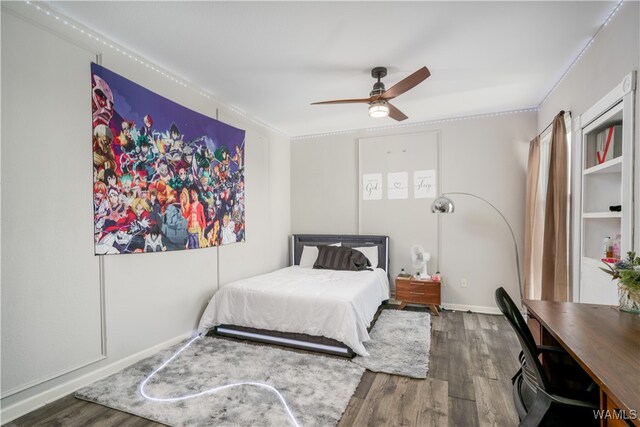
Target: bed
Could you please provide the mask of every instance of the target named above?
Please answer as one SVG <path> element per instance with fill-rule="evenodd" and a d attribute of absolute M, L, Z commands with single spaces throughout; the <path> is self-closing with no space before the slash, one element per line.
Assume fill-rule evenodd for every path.
<path fill-rule="evenodd" d="M 291 265 L 284 269 L 234 282 L 222 287 L 211 299 L 200 321 L 199 329 L 202 334 L 206 332 L 316 351 L 348 357 L 368 354 L 362 343 L 369 339 L 368 331 L 382 303 L 389 299 L 388 253 L 388 236 L 320 235 L 294 235 L 291 239 Z M 349 271 L 321 270 L 300 266 L 304 248 L 337 243 L 351 248 L 366 247 L 377 253 L 378 265 L 373 271 Z"/>

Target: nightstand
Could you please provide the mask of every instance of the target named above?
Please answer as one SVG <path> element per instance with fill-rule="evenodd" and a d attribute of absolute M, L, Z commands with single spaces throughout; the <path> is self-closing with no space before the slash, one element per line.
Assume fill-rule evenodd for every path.
<path fill-rule="evenodd" d="M 429 306 L 435 316 L 439 316 L 439 312 L 438 307 L 441 303 L 441 282 L 436 282 L 429 280 L 421 280 L 413 277 L 408 279 L 395 278 L 396 290 L 395 299 L 401 302 L 399 309 L 403 309 L 408 303 L 420 304 Z"/>

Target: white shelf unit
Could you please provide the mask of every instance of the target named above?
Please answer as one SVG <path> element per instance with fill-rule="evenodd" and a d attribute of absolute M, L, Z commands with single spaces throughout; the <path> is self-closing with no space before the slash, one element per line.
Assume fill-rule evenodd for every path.
<path fill-rule="evenodd" d="M 583 175 L 590 175 L 614 173 L 621 173 L 622 169 L 622 162 L 623 158 L 624 157 L 620 156 L 605 162 L 601 164 L 593 166 L 583 170 Z"/>
<path fill-rule="evenodd" d="M 576 120 L 574 131 L 576 136 L 574 148 L 573 185 L 574 205 L 573 203 L 571 256 L 572 261 L 571 278 L 572 298 L 575 302 L 616 305 L 618 301 L 618 289 L 612 281 L 610 276 L 601 271 L 605 237 L 615 238 L 619 233 L 621 237 L 620 247 L 621 257 L 625 256 L 626 252 L 633 249 L 634 235 L 633 177 L 634 155 L 634 108 L 635 72 L 632 72 L 613 90 Z M 600 164 L 596 155 L 597 135 L 615 125 L 621 125 L 622 136 L 617 141 L 622 147 L 610 147 L 615 156 Z M 621 206 L 621 211 L 612 211 L 613 206 Z"/>
<path fill-rule="evenodd" d="M 583 219 L 592 219 L 613 218 L 622 218 L 622 213 L 620 212 L 592 212 L 588 213 L 583 213 Z"/>

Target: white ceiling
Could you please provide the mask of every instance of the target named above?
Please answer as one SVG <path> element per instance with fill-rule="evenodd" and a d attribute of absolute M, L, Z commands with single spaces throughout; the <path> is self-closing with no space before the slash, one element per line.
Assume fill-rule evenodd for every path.
<path fill-rule="evenodd" d="M 388 88 L 426 64 L 432 76 L 392 102 L 410 118 L 402 124 L 469 115 L 536 107 L 598 30 L 618 2 L 567 1 L 548 2 L 49 2 L 55 9 L 210 93 L 223 102 L 236 108 L 292 137 L 345 130 L 395 125 L 391 118 L 373 119 L 368 116 L 366 104 L 310 106 L 311 102 L 334 99 L 367 97 L 374 81 L 369 70 L 376 66 L 387 66 L 390 72 L 383 81 Z"/>

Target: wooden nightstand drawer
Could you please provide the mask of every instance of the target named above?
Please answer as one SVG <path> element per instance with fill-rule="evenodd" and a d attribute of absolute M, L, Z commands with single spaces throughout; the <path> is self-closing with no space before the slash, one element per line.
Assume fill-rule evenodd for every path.
<path fill-rule="evenodd" d="M 396 289 L 404 291 L 404 290 L 416 292 L 420 292 L 431 295 L 440 295 L 440 283 L 435 282 L 421 281 L 407 281 L 408 283 L 398 283 Z"/>
<path fill-rule="evenodd" d="M 396 291 L 396 299 L 405 302 L 411 302 L 425 304 L 440 304 L 440 294 L 427 294 L 423 292 L 417 291 Z"/>
<path fill-rule="evenodd" d="M 441 284 L 442 283 L 424 280 L 404 279 L 396 279 L 396 290 L 395 299 L 401 302 L 401 310 L 408 303 L 422 304 L 431 306 L 435 314 L 438 315 L 437 306 L 441 304 Z"/>

